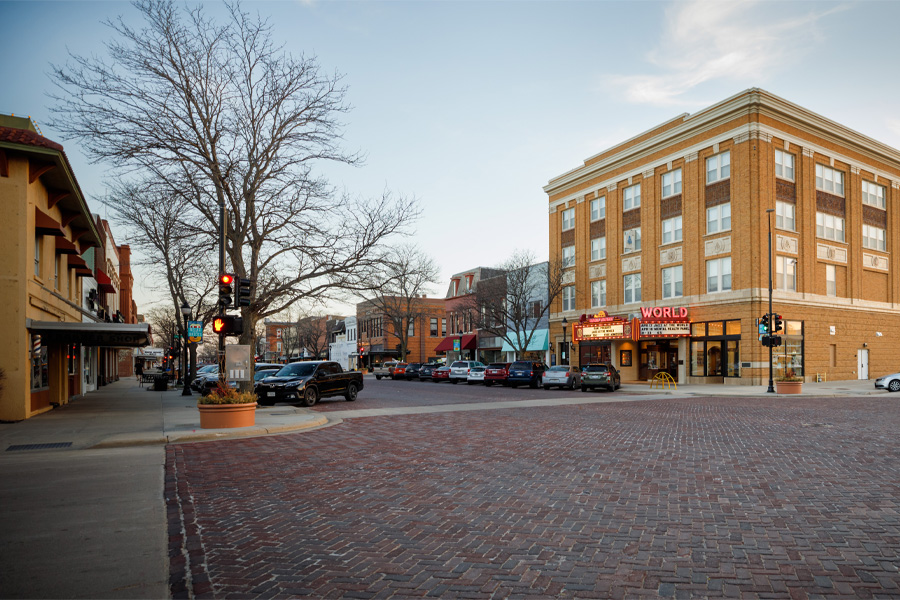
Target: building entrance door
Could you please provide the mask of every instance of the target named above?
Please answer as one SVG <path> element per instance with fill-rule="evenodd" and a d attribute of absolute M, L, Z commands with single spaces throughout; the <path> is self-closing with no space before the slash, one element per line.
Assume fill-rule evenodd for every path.
<path fill-rule="evenodd" d="M 859 349 L 858 352 L 858 379 L 863 380 L 869 379 L 869 370 L 868 349 Z"/>

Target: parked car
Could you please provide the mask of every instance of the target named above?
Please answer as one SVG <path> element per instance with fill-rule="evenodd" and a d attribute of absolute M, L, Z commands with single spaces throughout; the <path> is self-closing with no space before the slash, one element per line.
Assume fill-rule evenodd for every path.
<path fill-rule="evenodd" d="M 433 370 L 432 375 L 432 382 L 439 383 L 443 381 L 449 381 L 450 371 L 450 367 L 444 366 L 437 368 Z"/>
<path fill-rule="evenodd" d="M 419 379 L 421 369 L 423 365 L 422 363 L 409 363 L 405 371 L 405 379 L 410 380 L 415 379 Z"/>
<path fill-rule="evenodd" d="M 599 387 L 605 388 L 609 391 L 613 391 L 621 387 L 620 374 L 610 363 L 598 363 L 596 364 L 588 364 L 583 369 L 581 387 L 582 392 Z"/>
<path fill-rule="evenodd" d="M 259 405 L 271 405 L 277 402 L 289 401 L 298 402 L 307 407 L 315 405 L 320 398 L 342 395 L 348 401 L 355 401 L 364 384 L 362 373 L 354 371 L 344 371 L 339 363 L 330 361 L 309 361 L 288 364 L 273 375 L 264 378 L 255 385 Z"/>
<path fill-rule="evenodd" d="M 202 391 L 205 382 L 208 377 L 213 376 L 218 377 L 218 364 L 209 364 L 211 365 L 206 365 L 197 369 L 196 377 L 191 382 L 190 386 L 192 390 L 199 393 Z"/>
<path fill-rule="evenodd" d="M 495 383 L 503 385 L 508 385 L 508 380 L 509 368 L 513 363 L 492 363 L 486 367 L 484 381 L 485 386 L 490 386 Z"/>
<path fill-rule="evenodd" d="M 395 380 L 400 379 L 406 379 L 406 369 L 409 363 L 401 362 L 395 365 L 392 370 L 390 377 Z"/>
<path fill-rule="evenodd" d="M 470 368 L 467 378 L 467 384 L 471 385 L 476 384 L 484 383 L 484 379 L 486 367 L 482 365 L 483 366 L 477 366 Z"/>
<path fill-rule="evenodd" d="M 557 365 L 550 368 L 543 373 L 542 380 L 542 385 L 545 390 L 550 389 L 551 386 L 567 387 L 571 390 L 581 384 L 581 374 L 578 369 L 565 365 Z"/>
<path fill-rule="evenodd" d="M 460 381 L 466 381 L 468 377 L 469 371 L 472 367 L 479 366 L 484 366 L 484 364 L 478 361 L 459 360 L 461 361 L 454 361 L 450 366 L 450 372 L 449 379 L 451 383 L 456 383 Z"/>
<path fill-rule="evenodd" d="M 547 368 L 543 363 L 535 361 L 517 361 L 512 363 L 509 369 L 508 384 L 513 388 L 523 384 L 527 384 L 532 388 L 537 388 L 540 384 L 543 374 Z"/>
<path fill-rule="evenodd" d="M 397 361 L 390 361 L 374 365 L 372 371 L 378 381 L 383 377 L 389 377 L 393 374 L 393 370 L 397 363 Z"/>
<path fill-rule="evenodd" d="M 432 375 L 434 370 L 440 367 L 441 365 L 434 363 L 427 363 L 422 365 L 422 367 L 419 372 L 419 380 L 428 380 L 432 379 Z"/>
<path fill-rule="evenodd" d="M 254 384 L 266 376 L 273 375 L 285 366 L 281 364 L 267 363 L 258 363 L 254 365 L 254 373 L 253 378 Z M 218 372 L 218 368 L 215 373 L 211 374 L 206 377 L 202 383 L 199 392 L 204 396 L 208 395 L 219 385 Z M 233 388 L 238 388 L 237 382 L 226 380 L 226 386 Z"/>
<path fill-rule="evenodd" d="M 900 391 L 900 373 L 894 373 L 896 374 L 887 375 L 883 377 L 876 379 L 874 384 L 876 388 L 889 390 L 891 392 L 896 392 Z"/>

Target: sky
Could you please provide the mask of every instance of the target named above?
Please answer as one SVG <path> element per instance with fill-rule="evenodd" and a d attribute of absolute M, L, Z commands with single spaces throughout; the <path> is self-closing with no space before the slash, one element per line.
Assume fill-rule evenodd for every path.
<path fill-rule="evenodd" d="M 672 2 L 630 1 L 355 1 L 285 0 L 244 2 L 244 8 L 272 18 L 275 39 L 293 54 L 316 57 L 323 70 L 342 73 L 353 110 L 345 117 L 344 148 L 366 154 L 364 167 L 322 165 L 321 172 L 353 195 L 378 196 L 386 189 L 419 198 L 423 212 L 411 239 L 440 265 L 441 278 L 432 295 L 443 297 L 452 274 L 480 266 L 497 266 L 518 250 L 530 250 L 539 261 L 548 258 L 548 199 L 542 188 L 550 179 L 581 165 L 585 159 L 683 113 L 693 113 L 748 88 L 759 87 L 893 147 L 900 148 L 900 80 L 898 73 L 900 1 L 817 2 L 688 0 Z M 128 2 L 1 1 L 0 112 L 33 117 L 46 137 L 62 143 L 92 210 L 104 215 L 106 166 L 91 164 L 74 140 L 66 141 L 50 127 L 50 64 L 66 64 L 68 53 L 105 55 L 103 43 L 114 35 L 101 21 L 119 16 L 138 25 L 136 11 Z M 146 272 L 137 271 L 134 294 L 140 313 L 160 298 Z M 207 2 L 212 14 L 222 14 L 222 4 Z M 346 305 L 333 305 L 330 312 L 348 312 Z"/>

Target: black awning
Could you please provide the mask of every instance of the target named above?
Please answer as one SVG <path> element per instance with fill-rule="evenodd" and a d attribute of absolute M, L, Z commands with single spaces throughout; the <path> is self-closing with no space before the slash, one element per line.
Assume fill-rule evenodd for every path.
<path fill-rule="evenodd" d="M 142 347 L 150 344 L 150 326 L 146 323 L 133 324 L 113 323 L 93 323 L 38 321 L 26 319 L 26 327 L 33 334 L 41 335 L 42 342 L 54 342 L 66 344 L 80 344 L 88 346 L 115 347 Z"/>

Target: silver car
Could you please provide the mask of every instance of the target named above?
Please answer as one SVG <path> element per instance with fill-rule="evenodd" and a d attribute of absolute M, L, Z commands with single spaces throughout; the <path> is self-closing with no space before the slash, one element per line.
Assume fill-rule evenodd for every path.
<path fill-rule="evenodd" d="M 570 390 L 581 384 L 581 374 L 578 369 L 565 365 L 556 365 L 543 372 L 542 379 L 542 386 L 546 390 L 553 386 L 566 387 Z"/>
<path fill-rule="evenodd" d="M 876 388 L 882 389 L 886 389 L 892 392 L 896 392 L 900 391 L 900 373 L 894 373 L 896 374 L 887 375 L 883 377 L 876 379 L 874 384 Z"/>
<path fill-rule="evenodd" d="M 484 364 L 478 361 L 472 361 L 462 360 L 460 361 L 454 361 L 450 366 L 449 382 L 456 384 L 460 381 L 467 381 L 470 369 L 473 367 L 484 366 Z"/>
<path fill-rule="evenodd" d="M 484 366 L 475 366 L 470 369 L 467 379 L 467 383 L 470 385 L 475 384 L 483 384 L 484 380 L 486 367 Z"/>

